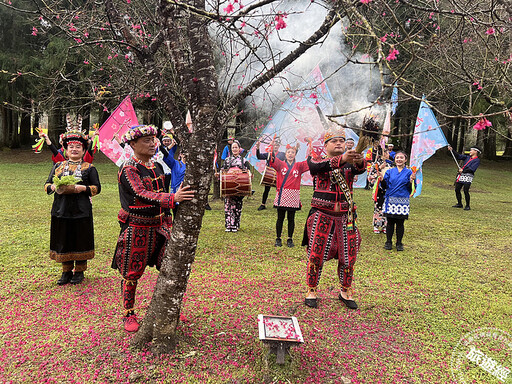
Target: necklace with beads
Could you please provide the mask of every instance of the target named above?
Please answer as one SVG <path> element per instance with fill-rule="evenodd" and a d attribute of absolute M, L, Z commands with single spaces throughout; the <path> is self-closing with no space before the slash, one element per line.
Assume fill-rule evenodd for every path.
<path fill-rule="evenodd" d="M 64 170 L 62 176 L 68 176 L 71 174 L 75 176 L 77 178 L 81 178 L 82 174 L 81 170 L 82 160 L 81 160 L 77 162 L 71 160 L 67 160 L 65 164 Z M 70 173 L 69 165 L 71 164 L 72 165 L 76 165 L 76 167 L 75 171 Z"/>
<path fill-rule="evenodd" d="M 151 159 L 147 162 L 145 162 L 139 159 L 134 155 L 133 158 L 136 162 L 140 164 L 149 169 L 156 167 L 154 165 L 154 163 L 152 159 Z"/>

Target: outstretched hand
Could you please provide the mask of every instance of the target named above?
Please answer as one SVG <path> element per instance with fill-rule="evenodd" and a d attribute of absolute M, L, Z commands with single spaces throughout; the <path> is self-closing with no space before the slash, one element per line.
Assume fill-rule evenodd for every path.
<path fill-rule="evenodd" d="M 174 201 L 177 202 L 192 200 L 194 197 L 196 191 L 194 190 L 190 190 L 190 186 L 185 186 L 184 188 L 182 183 L 179 188 L 176 192 L 174 196 Z"/>
<path fill-rule="evenodd" d="M 342 156 L 342 160 L 349 163 L 353 164 L 360 163 L 364 161 L 364 159 L 363 155 L 359 153 L 354 150 L 347 150 Z"/>

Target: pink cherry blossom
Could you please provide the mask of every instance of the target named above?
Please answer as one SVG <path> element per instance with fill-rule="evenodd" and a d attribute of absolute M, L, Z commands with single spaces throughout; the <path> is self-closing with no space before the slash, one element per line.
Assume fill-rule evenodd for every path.
<path fill-rule="evenodd" d="M 392 47 L 391 46 L 388 56 L 386 58 L 387 61 L 396 60 L 399 53 L 399 52 L 396 48 Z"/>
<path fill-rule="evenodd" d="M 286 28 L 287 24 L 285 23 L 284 18 L 288 15 L 284 14 L 279 14 L 275 16 L 276 26 L 276 30 L 280 30 Z"/>
<path fill-rule="evenodd" d="M 222 10 L 226 13 L 230 13 L 234 11 L 234 7 L 232 3 L 228 3 L 228 5 Z"/>
<path fill-rule="evenodd" d="M 473 129 L 478 130 L 483 130 L 487 128 L 488 127 L 492 126 L 492 123 L 484 117 L 482 116 L 479 120 L 473 127 Z"/>

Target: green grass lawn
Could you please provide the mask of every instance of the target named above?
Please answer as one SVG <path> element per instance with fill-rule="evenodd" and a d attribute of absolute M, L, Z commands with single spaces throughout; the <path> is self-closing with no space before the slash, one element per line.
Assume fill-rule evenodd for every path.
<path fill-rule="evenodd" d="M 274 248 L 276 212 L 272 209 L 258 211 L 262 190 L 257 176 L 254 183 L 255 195 L 244 202 L 241 232 L 224 233 L 223 202 L 211 202 L 212 210 L 205 213 L 197 253 L 184 304 L 179 332 L 180 342 L 175 353 L 160 357 L 129 349 L 130 336 L 122 330 L 121 316 L 120 277 L 110 264 L 118 233 L 117 214 L 119 207 L 116 166 L 100 157 L 96 163 L 102 185 L 101 194 L 93 198 L 96 256 L 90 263 L 84 283 L 78 286 L 56 287 L 61 267 L 48 258 L 51 198 L 42 189 L 51 168 L 50 154 L 11 151 L 0 153 L 0 216 L 3 224 L 0 230 L 0 382 L 26 383 L 159 382 L 207 383 L 270 382 L 297 383 L 341 383 L 344 377 L 354 383 L 454 383 L 450 368 L 452 352 L 463 335 L 482 327 L 493 327 L 509 332 L 512 324 L 512 164 L 483 161 L 472 186 L 472 211 L 453 209 L 455 167 L 451 158 L 441 155 L 425 163 L 423 194 L 412 201 L 404 239 L 405 252 L 383 250 L 384 237 L 372 233 L 373 204 L 370 191 L 355 190 L 355 199 L 358 206 L 358 223 L 363 239 L 354 274 L 354 286 L 360 311 L 348 311 L 337 299 L 336 261 L 325 264 L 319 289 L 320 307 L 315 310 L 303 306 L 305 288 L 305 249 L 299 246 L 312 192 L 308 186 L 302 190 L 303 210 L 296 215 L 295 248 Z M 279 366 L 258 339 L 257 317 L 259 313 L 297 316 L 306 343 L 292 349 L 285 365 Z M 150 300 L 157 272 L 149 268 L 138 286 L 138 314 L 142 316 Z M 466 382 L 498 383 L 497 378 L 474 366 Z M 512 347 L 495 353 L 512 369 Z M 274 200 L 272 192 L 267 207 Z"/>

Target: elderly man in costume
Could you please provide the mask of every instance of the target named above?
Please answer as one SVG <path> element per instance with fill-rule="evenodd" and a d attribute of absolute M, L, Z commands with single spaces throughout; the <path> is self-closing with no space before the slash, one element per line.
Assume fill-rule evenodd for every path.
<path fill-rule="evenodd" d="M 462 160 L 463 165 L 459 168 L 457 177 L 455 183 L 455 192 L 457 200 L 457 204 L 452 207 L 463 208 L 462 201 L 461 189 L 464 189 L 465 200 L 466 204 L 463 210 L 470 210 L 470 197 L 469 190 L 474 177 L 474 174 L 481 163 L 477 155 L 482 152 L 478 147 L 474 146 L 470 148 L 469 155 L 460 154 L 453 150 L 452 146 L 448 146 L 448 150 L 452 152 L 454 156 L 457 160 Z"/>
<path fill-rule="evenodd" d="M 361 240 L 360 234 L 355 222 L 356 215 L 352 187 L 354 176 L 365 171 L 366 164 L 363 155 L 353 150 L 345 151 L 345 130 L 329 130 L 324 137 L 324 145 L 327 156 L 323 159 L 313 155 L 306 158 L 313 178 L 314 191 L 309 216 L 306 223 L 303 245 L 307 245 L 308 260 L 307 269 L 307 279 L 308 291 L 305 300 L 306 305 L 313 308 L 317 308 L 317 298 L 316 293 L 324 262 L 334 258 L 338 258 L 338 275 L 341 287 L 338 299 L 351 309 L 357 309 L 357 305 L 352 296 L 352 284 L 353 270 Z"/>
<path fill-rule="evenodd" d="M 150 125 L 133 126 L 124 136 L 123 141 L 133 149 L 133 156 L 121 165 L 118 176 L 121 207 L 118 216 L 121 228 L 113 261 L 112 267 L 119 270 L 123 278 L 121 286 L 125 315 L 123 319 L 125 331 L 136 332 L 139 326 L 134 310 L 136 285 L 144 271 L 146 266 L 155 266 L 159 271 L 166 246 L 170 237 L 172 221 L 169 210 L 174 207 L 176 202 L 191 200 L 195 194 L 188 187 L 180 187 L 175 193 L 164 193 L 164 172 L 161 165 L 151 160 L 156 151 L 157 139 L 157 128 Z"/>

